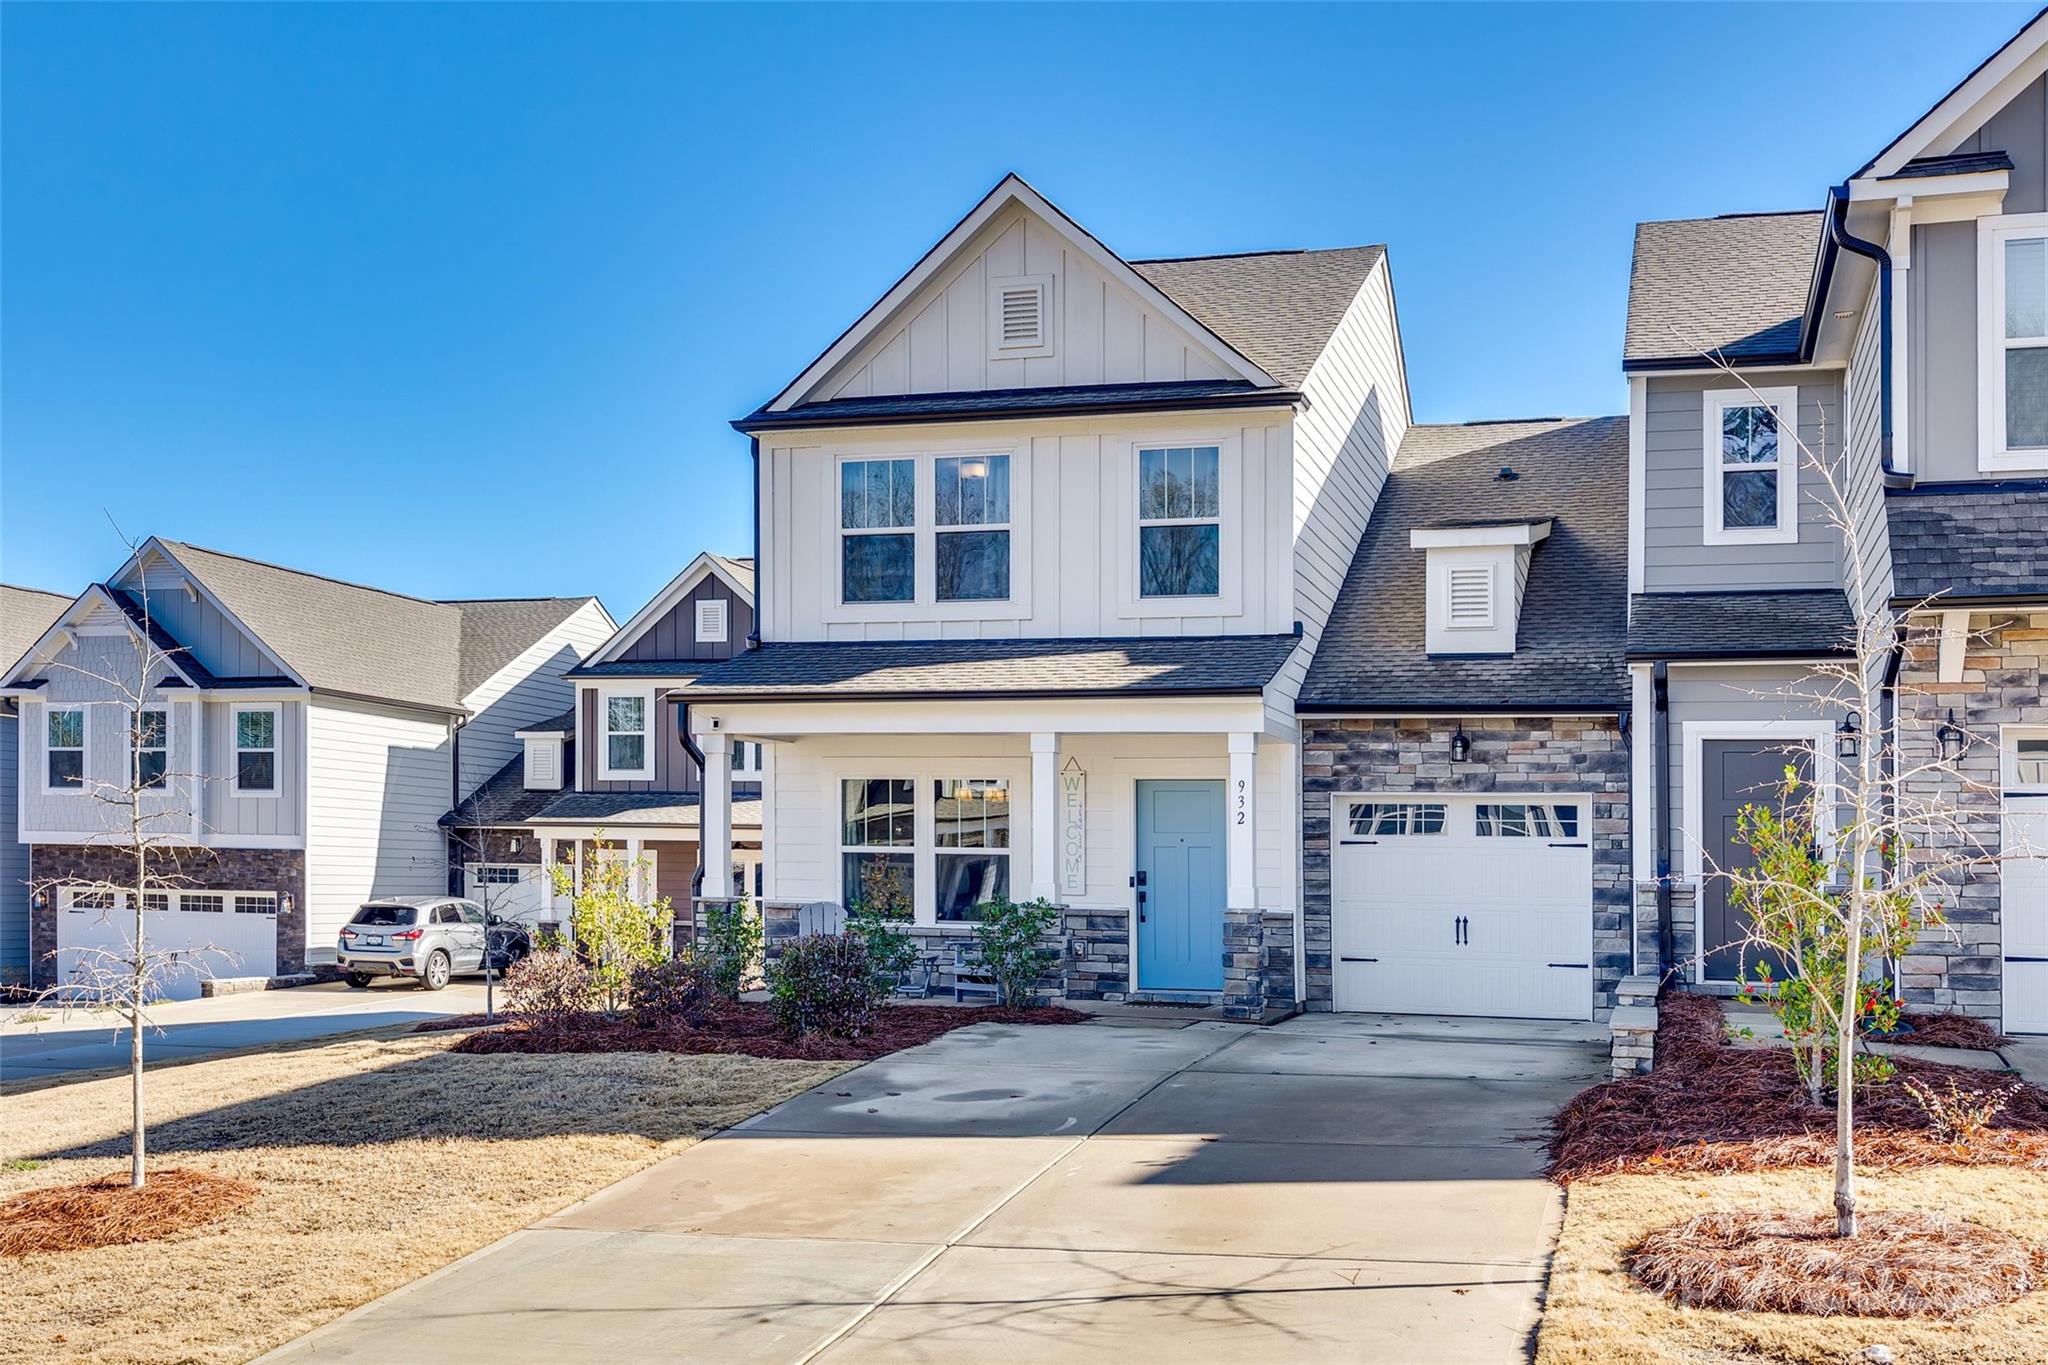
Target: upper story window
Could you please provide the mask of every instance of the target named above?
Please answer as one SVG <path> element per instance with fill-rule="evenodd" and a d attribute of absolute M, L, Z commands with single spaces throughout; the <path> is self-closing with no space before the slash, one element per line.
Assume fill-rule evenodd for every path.
<path fill-rule="evenodd" d="M 848 603 L 911 602 L 915 595 L 915 460 L 908 459 L 844 460 L 840 466 L 840 504 L 842 600 Z"/>
<path fill-rule="evenodd" d="M 2048 214 L 2027 214 L 1981 219 L 1979 229 L 1979 467 L 1986 470 L 2037 469 L 2048 465 Z"/>
<path fill-rule="evenodd" d="M 1707 544 L 1786 543 L 1797 540 L 1798 447 L 1796 437 L 1797 390 L 1793 388 L 1751 389 L 1712 390 L 1705 393 L 1705 487 L 1703 491 L 1704 539 Z"/>
<path fill-rule="evenodd" d="M 1139 592 L 1145 598 L 1215 596 L 1220 593 L 1220 552 L 1221 526 L 1219 448 L 1215 446 L 1141 448 L 1138 453 Z"/>
<path fill-rule="evenodd" d="M 1006 455 L 945 456 L 934 459 L 936 596 L 939 601 L 1005 600 L 1010 596 L 1010 457 Z"/>
<path fill-rule="evenodd" d="M 83 789 L 84 781 L 87 724 L 85 708 L 79 707 L 52 707 L 47 712 L 46 749 L 46 787 L 54 791 Z"/>
<path fill-rule="evenodd" d="M 274 706 L 237 706 L 234 711 L 235 758 L 234 791 L 243 795 L 274 795 L 277 790 L 277 766 L 279 709 Z"/>
<path fill-rule="evenodd" d="M 600 778 L 645 778 L 651 773 L 649 737 L 652 708 L 651 693 L 640 691 L 602 694 L 600 710 L 603 727 Z"/>
<path fill-rule="evenodd" d="M 135 711 L 131 739 L 132 780 L 136 790 L 163 788 L 167 782 L 169 712 L 161 708 L 143 708 Z"/>

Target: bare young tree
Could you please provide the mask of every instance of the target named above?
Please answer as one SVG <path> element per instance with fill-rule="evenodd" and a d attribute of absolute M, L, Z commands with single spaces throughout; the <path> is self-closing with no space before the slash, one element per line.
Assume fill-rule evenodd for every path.
<path fill-rule="evenodd" d="M 467 798 L 468 810 L 448 831 L 452 879 L 459 879 L 470 864 L 494 866 L 492 831 L 519 826 L 520 814 L 511 793 L 494 792 L 488 780 Z M 484 876 L 472 887 L 458 885 L 459 892 L 478 902 L 486 915 L 486 949 L 484 962 L 487 1019 L 495 1019 L 495 988 L 498 970 L 499 919 L 517 919 L 508 914 L 516 898 L 515 888 Z M 539 840 L 544 835 L 524 831 L 519 838 Z M 538 865 L 532 869 L 537 880 L 542 874 Z"/>

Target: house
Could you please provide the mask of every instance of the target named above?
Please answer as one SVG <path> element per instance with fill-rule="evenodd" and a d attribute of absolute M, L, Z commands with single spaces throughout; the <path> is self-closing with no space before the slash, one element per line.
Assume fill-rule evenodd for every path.
<path fill-rule="evenodd" d="M 691 924 L 700 861 L 702 758 L 693 752 L 677 689 L 742 649 L 754 630 L 754 562 L 702 553 L 623 626 L 595 645 L 565 676 L 574 701 L 551 714 L 523 719 L 514 733 L 520 749 L 445 818 L 469 893 L 497 912 L 559 923 L 568 913 L 554 893 L 553 866 L 581 870 L 598 840 L 646 871 L 648 896 L 666 896 L 685 931 Z M 734 895 L 761 893 L 760 743 L 732 743 L 723 761 L 732 795 L 725 865 Z"/>
<path fill-rule="evenodd" d="M 812 363 L 737 427 L 754 441 L 758 508 L 757 643 L 672 691 L 707 762 L 701 821 L 705 843 L 724 840 L 734 817 L 730 756 L 737 743 L 761 748 L 764 919 L 771 943 L 793 934 L 806 904 L 908 908 L 923 948 L 940 960 L 970 935 L 978 904 L 999 896 L 1061 903 L 1071 948 L 1058 985 L 1066 998 L 1199 1000 L 1254 1018 L 1302 1000 L 1301 735 L 1294 702 L 1410 413 L 1393 290 L 1381 246 L 1127 261 L 1016 176 L 1006 177 Z M 725 868 L 709 867 L 705 898 L 733 894 Z"/>
<path fill-rule="evenodd" d="M 19 724 L 16 705 L 11 699 L 0 699 L 0 983 L 26 982 L 29 962 L 29 920 L 28 847 L 20 841 L 18 823 L 18 794 L 12 776 L 16 770 Z M 69 596 L 0 583 L 0 659 L 12 662 L 49 629 L 71 600 Z"/>
<path fill-rule="evenodd" d="M 146 833 L 163 844 L 160 873 L 168 884 L 149 931 L 158 946 L 191 951 L 196 966 L 171 983 L 172 994 L 197 994 L 201 974 L 278 977 L 332 960 L 337 930 L 369 896 L 441 893 L 447 886 L 449 854 L 440 816 L 517 749 L 519 728 L 561 710 L 573 694 L 565 673 L 616 628 L 594 597 L 431 602 L 168 540 L 150 538 L 108 579 L 72 599 L 0 677 L 0 690 L 20 708 L 21 739 L 15 774 L 20 841 L 29 847 L 31 971 L 41 985 L 57 980 L 90 948 L 122 946 L 121 926 L 75 887 L 114 875 L 129 825 L 127 802 L 109 803 L 135 783 Z"/>
<path fill-rule="evenodd" d="M 2048 847 L 2048 712 L 2040 691 L 2041 640 L 2048 639 L 2048 323 L 2041 263 L 2048 250 L 2048 17 L 2039 17 L 1824 197 L 1819 211 L 1640 224 L 1636 236 L 1623 363 L 1630 387 L 1628 652 L 1634 746 L 1634 880 L 1641 964 L 1710 991 L 1730 991 L 1743 969 L 1743 914 L 1713 870 L 1741 865 L 1746 852 L 1730 842 L 1734 812 L 1783 771 L 1788 745 L 1817 773 L 1859 748 L 1842 695 L 1819 670 L 1847 657 L 1861 607 L 1899 612 L 1904 630 L 1878 681 L 1897 717 L 1903 770 L 1965 813 L 1965 841 L 1987 853 Z M 1954 932 L 1931 934 L 1893 970 L 1908 1005 L 1981 1014 L 2010 1032 L 2048 1030 L 2048 872 L 2038 857 L 1973 869 L 1946 910 Z M 1823 463 L 1801 459 L 1794 432 Z"/>

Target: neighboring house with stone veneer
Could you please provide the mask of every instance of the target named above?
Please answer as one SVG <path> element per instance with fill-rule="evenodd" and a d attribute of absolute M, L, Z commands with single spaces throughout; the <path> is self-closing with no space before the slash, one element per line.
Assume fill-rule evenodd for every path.
<path fill-rule="evenodd" d="M 945 964 L 989 898 L 1046 899 L 1065 906 L 1068 950 L 1057 984 L 1066 997 L 1197 999 L 1255 1018 L 1302 1000 L 1298 688 L 1410 414 L 1388 265 L 1382 247 L 1126 261 L 1015 176 L 1005 179 L 799 376 L 736 427 L 755 438 L 759 512 L 758 643 L 673 692 L 710 764 L 702 808 L 705 841 L 724 837 L 732 816 L 729 752 L 737 742 L 762 748 L 764 909 L 772 942 L 794 931 L 800 906 L 881 900 L 909 906 L 918 938 Z M 731 893 L 722 868 L 709 869 L 707 899 Z"/>
<path fill-rule="evenodd" d="M 0 698 L 0 983 L 26 981 L 29 959 L 29 849 L 20 839 L 17 814 L 19 795 L 14 777 L 19 740 L 17 704 L 12 698 Z M 12 662 L 35 643 L 73 600 L 68 595 L 0 584 L 0 662 Z"/>
<path fill-rule="evenodd" d="M 1714 869 L 1743 865 L 1749 855 L 1732 840 L 1736 810 L 1772 786 L 1792 754 L 1821 771 L 1837 760 L 1844 708 L 1812 670 L 1848 654 L 1857 574 L 1821 479 L 1801 464 L 1788 434 L 1795 429 L 1837 470 L 1861 556 L 1863 600 L 1909 613 L 1887 705 L 1897 709 L 1905 764 L 1933 764 L 1921 786 L 1960 807 L 1979 850 L 2048 849 L 2048 715 L 2040 691 L 2041 640 L 2048 639 L 2048 207 L 2048 17 L 2039 17 L 1825 198 L 1823 211 L 1642 224 L 1637 231 L 1623 364 L 1631 390 L 1628 650 L 1634 713 L 1635 880 L 1644 971 L 1665 967 L 1702 990 L 1732 990 L 1743 969 L 1744 920 Z M 2007 1031 L 2048 1031 L 2048 869 L 2032 856 L 1974 869 L 1947 909 L 1951 925 L 1890 969 L 1910 1006 L 1961 1009 L 2000 1021 Z"/>
<path fill-rule="evenodd" d="M 76 901 L 71 884 L 121 877 L 128 815 L 100 798 L 127 791 L 132 772 L 145 774 L 149 833 L 164 842 L 165 902 L 151 911 L 150 940 L 161 949 L 215 950 L 203 969 L 215 975 L 276 977 L 332 960 L 336 933 L 365 898 L 445 891 L 449 856 L 439 818 L 513 746 L 521 726 L 561 711 L 573 694 L 564 674 L 616 627 L 594 597 L 431 602 L 153 537 L 111 576 L 67 604 L 0 677 L 0 690 L 20 709 L 21 741 L 14 773 L 21 841 L 30 847 L 32 973 L 41 984 L 60 978 L 83 951 L 125 943 L 118 918 Z M 169 983 L 172 994 L 197 993 L 196 970 Z M 141 678 L 144 638 L 154 643 L 158 665 Z M 147 704 L 131 713 L 130 686 L 142 686 Z"/>
<path fill-rule="evenodd" d="M 701 844 L 701 761 L 690 752 L 676 692 L 708 667 L 742 650 L 754 628 L 754 564 L 706 552 L 699 555 L 625 625 L 602 640 L 567 674 L 575 705 L 522 726 L 514 737 L 521 748 L 444 820 L 468 893 L 500 913 L 559 923 L 569 913 L 554 891 L 552 868 L 559 863 L 578 875 L 598 838 L 646 871 L 645 895 L 666 897 L 686 930 L 692 921 Z M 733 799 L 727 864 L 737 892 L 758 896 L 761 889 L 761 744 L 738 742 L 725 755 Z"/>

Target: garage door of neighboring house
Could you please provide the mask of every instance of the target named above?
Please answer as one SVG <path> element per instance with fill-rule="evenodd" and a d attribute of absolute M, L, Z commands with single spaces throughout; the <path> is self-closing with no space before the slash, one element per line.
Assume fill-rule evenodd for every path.
<path fill-rule="evenodd" d="M 1547 795 L 1540 797 L 1497 795 L 1483 799 L 1447 796 L 1339 797 L 1333 813 L 1333 941 L 1334 1005 L 1336 1010 L 1574 1019 L 1593 1017 L 1591 798 Z"/>
<path fill-rule="evenodd" d="M 249 892 L 152 892 L 144 924 L 145 952 L 174 955 L 158 979 L 163 998 L 197 999 L 204 978 L 276 976 L 276 898 L 273 893 Z M 132 960 L 134 921 L 125 893 L 100 897 L 61 889 L 57 922 L 57 969 L 60 982 L 83 980 L 123 959 Z"/>
<path fill-rule="evenodd" d="M 2002 726 L 2003 831 L 2000 864 L 2003 1028 L 2007 1033 L 2048 1033 L 2048 731 Z"/>
<path fill-rule="evenodd" d="M 534 922 L 543 917 L 545 905 L 543 870 L 537 865 L 472 863 L 467 868 L 469 897 L 498 917 Z"/>
<path fill-rule="evenodd" d="M 1787 765 L 1796 760 L 1802 779 L 1812 778 L 1811 747 L 1776 739 L 1706 740 L 1701 743 L 1701 839 L 1703 883 L 1699 897 L 1699 942 L 1704 955 L 1702 976 L 1709 981 L 1732 982 L 1742 979 L 1745 965 L 1752 975 L 1767 961 L 1774 979 L 1784 980 L 1786 969 L 1782 956 L 1744 942 L 1751 922 L 1726 874 L 1753 868 L 1756 856 L 1740 836 L 1739 812 L 1746 805 L 1777 805 Z"/>

